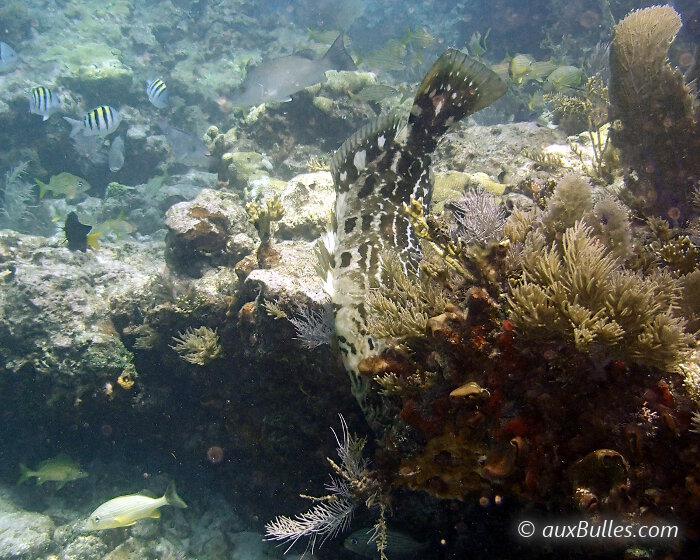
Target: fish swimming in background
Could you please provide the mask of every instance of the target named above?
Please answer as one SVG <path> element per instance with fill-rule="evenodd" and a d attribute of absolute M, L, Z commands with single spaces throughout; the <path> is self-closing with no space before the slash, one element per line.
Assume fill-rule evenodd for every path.
<path fill-rule="evenodd" d="M 354 101 L 365 102 L 378 102 L 386 98 L 397 94 L 398 90 L 388 85 L 382 84 L 371 84 L 363 88 L 355 94 L 349 93 L 350 98 Z"/>
<path fill-rule="evenodd" d="M 108 237 L 118 241 L 122 237 L 136 231 L 136 227 L 126 219 L 123 212 L 116 218 L 108 219 L 98 224 L 93 227 L 93 232 L 99 234 L 103 239 Z"/>
<path fill-rule="evenodd" d="M 548 75 L 543 87 L 547 91 L 556 91 L 569 88 L 576 88 L 582 85 L 584 74 L 582 69 L 574 66 L 564 65 L 556 68 Z"/>
<path fill-rule="evenodd" d="M 20 464 L 21 475 L 16 484 L 20 485 L 30 478 L 36 478 L 38 486 L 48 482 L 58 482 L 57 490 L 59 490 L 68 482 L 87 477 L 89 475 L 80 468 L 79 464 L 66 454 L 62 453 L 55 457 L 42 461 L 34 470 L 30 469 L 23 464 Z"/>
<path fill-rule="evenodd" d="M 159 127 L 172 149 L 174 155 L 177 162 L 186 165 L 194 167 L 206 167 L 208 164 L 209 152 L 202 139 L 170 125 L 166 119 L 160 119 L 157 123 Z"/>
<path fill-rule="evenodd" d="M 166 108 L 169 104 L 169 93 L 165 84 L 161 78 L 148 80 L 146 83 L 146 91 L 149 101 L 157 108 L 161 109 Z"/>
<path fill-rule="evenodd" d="M 71 200 L 76 198 L 81 194 L 89 190 L 92 186 L 84 179 L 67 172 L 63 172 L 51 177 L 48 184 L 40 180 L 35 178 L 35 182 L 40 188 L 39 197 L 42 199 L 48 190 L 55 196 L 60 195 L 64 195 L 67 200 Z"/>
<path fill-rule="evenodd" d="M 108 161 L 110 172 L 118 172 L 122 167 L 125 161 L 124 148 L 124 141 L 121 135 L 113 140 L 110 146 L 108 154 Z"/>
<path fill-rule="evenodd" d="M 110 500 L 99 506 L 90 516 L 85 526 L 85 530 L 92 531 L 130 526 L 145 518 L 153 518 L 157 519 L 161 516 L 159 508 L 163 506 L 168 505 L 179 508 L 187 508 L 186 504 L 177 494 L 174 482 L 171 481 L 162 497 L 154 498 L 141 494 L 134 494 L 117 497 Z"/>
<path fill-rule="evenodd" d="M 386 534 L 386 547 L 384 551 L 387 557 L 392 560 L 407 560 L 417 558 L 427 551 L 430 543 L 418 541 L 406 532 L 391 529 L 387 529 Z M 372 537 L 374 531 L 374 527 L 366 527 L 353 532 L 344 541 L 344 548 L 362 557 L 372 559 L 379 559 L 380 555 L 377 549 L 376 542 Z"/>
<path fill-rule="evenodd" d="M 64 229 L 65 235 L 69 250 L 86 252 L 88 245 L 94 249 L 98 248 L 97 240 L 100 232 L 91 234 L 92 227 L 80 222 L 76 213 L 72 210 L 68 215 L 65 222 Z"/>
<path fill-rule="evenodd" d="M 7 72 L 15 68 L 19 61 L 19 57 L 15 50 L 11 46 L 4 42 L 0 40 L 0 73 Z"/>
<path fill-rule="evenodd" d="M 326 81 L 325 72 L 329 70 L 355 70 L 355 63 L 344 48 L 343 39 L 343 34 L 340 34 L 326 53 L 319 59 L 313 59 L 306 53 L 298 53 L 266 61 L 257 66 L 248 69 L 246 76 L 238 94 L 231 102 L 233 106 L 244 106 L 257 105 L 267 102 L 282 102 L 291 100 L 291 95 L 314 84 Z"/>
<path fill-rule="evenodd" d="M 450 49 L 435 62 L 420 85 L 407 121 L 400 118 L 381 118 L 363 127 L 349 138 L 337 151 L 330 162 L 336 190 L 333 231 L 327 233 L 318 249 L 320 260 L 318 269 L 324 280 L 324 287 L 331 297 L 335 312 L 335 327 L 345 366 L 354 384 L 361 382 L 357 369 L 361 360 L 381 351 L 380 343 L 367 330 L 365 303 L 370 290 L 382 284 L 382 253 L 388 250 L 396 252 L 404 265 L 417 264 L 421 255 L 418 240 L 402 207 L 413 197 L 428 208 L 432 194 L 431 154 L 442 136 L 454 123 L 494 102 L 506 92 L 508 86 L 497 74 L 481 63 L 456 50 Z"/>
<path fill-rule="evenodd" d="M 99 106 L 87 112 L 81 120 L 74 119 L 67 117 L 62 117 L 73 126 L 69 136 L 74 137 L 81 132 L 86 136 L 105 136 L 115 131 L 121 122 L 121 116 L 119 111 L 109 106 Z"/>
<path fill-rule="evenodd" d="M 33 88 L 30 93 L 29 106 L 30 113 L 43 116 L 43 121 L 48 120 L 51 115 L 63 109 L 60 97 L 45 86 L 39 86 Z"/>
<path fill-rule="evenodd" d="M 531 55 L 523 54 L 516 54 L 511 60 L 509 64 L 509 75 L 513 82 L 519 84 L 523 83 L 526 84 L 531 80 L 542 82 L 557 66 L 551 61 L 536 61 Z"/>

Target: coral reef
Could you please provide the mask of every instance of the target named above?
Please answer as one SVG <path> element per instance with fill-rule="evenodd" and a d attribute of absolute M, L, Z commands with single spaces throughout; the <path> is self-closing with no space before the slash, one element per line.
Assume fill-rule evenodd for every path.
<path fill-rule="evenodd" d="M 635 175 L 627 178 L 629 204 L 644 214 L 664 217 L 674 222 L 687 220 L 692 214 L 689 204 L 690 195 L 700 176 L 700 122 L 697 105 L 679 70 L 671 68 L 667 60 L 668 50 L 681 27 L 681 17 L 671 6 L 655 6 L 632 12 L 616 25 L 610 51 L 611 78 L 609 88 L 612 118 L 620 122 L 612 127 L 612 141 L 620 149 L 622 161 L 634 170 Z"/>

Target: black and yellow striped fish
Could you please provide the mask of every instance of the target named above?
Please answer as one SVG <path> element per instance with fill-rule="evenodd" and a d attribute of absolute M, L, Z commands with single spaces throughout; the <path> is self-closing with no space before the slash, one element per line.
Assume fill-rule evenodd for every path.
<path fill-rule="evenodd" d="M 146 86 L 146 92 L 149 100 L 156 108 L 162 109 L 168 106 L 169 102 L 169 95 L 166 84 L 159 78 L 156 79 L 148 80 Z"/>
<path fill-rule="evenodd" d="M 104 105 L 95 108 L 89 111 L 83 116 L 82 120 L 78 120 L 67 117 L 63 118 L 72 125 L 71 138 L 81 132 L 86 136 L 105 136 L 115 131 L 121 122 L 121 116 L 119 111 L 109 106 Z"/>
<path fill-rule="evenodd" d="M 33 87 L 30 93 L 29 106 L 30 113 L 40 115 L 43 117 L 42 121 L 46 121 L 52 114 L 62 109 L 62 103 L 60 97 L 52 92 L 48 87 L 43 86 Z"/>

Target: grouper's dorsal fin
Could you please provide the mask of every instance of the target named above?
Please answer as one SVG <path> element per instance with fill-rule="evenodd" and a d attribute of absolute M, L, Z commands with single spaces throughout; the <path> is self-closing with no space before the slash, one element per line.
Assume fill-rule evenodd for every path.
<path fill-rule="evenodd" d="M 362 127 L 350 136 L 335 153 L 330 164 L 332 176 L 338 193 L 347 192 L 352 184 L 356 181 L 362 171 L 366 173 L 365 169 L 370 168 L 372 163 L 382 158 L 387 148 L 392 145 L 397 133 L 405 123 L 405 119 L 394 116 L 378 118 Z"/>
<path fill-rule="evenodd" d="M 495 72 L 480 62 L 454 49 L 448 49 L 432 66 L 423 80 L 416 94 L 408 121 L 411 132 L 410 144 L 419 148 L 424 152 L 432 153 L 438 140 L 452 124 L 491 104 L 505 94 L 508 86 Z"/>

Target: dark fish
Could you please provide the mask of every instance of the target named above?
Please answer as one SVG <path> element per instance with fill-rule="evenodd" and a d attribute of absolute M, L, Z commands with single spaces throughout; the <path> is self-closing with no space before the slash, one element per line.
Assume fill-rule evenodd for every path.
<path fill-rule="evenodd" d="M 232 101 L 232 105 L 243 106 L 256 105 L 266 102 L 277 102 L 290 101 L 291 95 L 311 85 L 326 81 L 325 72 L 330 69 L 341 70 L 355 70 L 355 63 L 345 49 L 343 43 L 343 37 L 341 33 L 324 56 L 319 59 L 313 59 L 304 54 L 298 53 L 267 61 L 255 67 L 249 69 L 240 91 Z"/>
<path fill-rule="evenodd" d="M 359 362 L 381 349 L 367 331 L 364 306 L 370 289 L 382 283 L 382 252 L 392 250 L 398 254 L 405 266 L 417 263 L 420 257 L 420 246 L 402 207 L 412 197 L 422 199 L 425 209 L 429 206 L 432 193 L 431 155 L 441 137 L 454 123 L 492 103 L 507 91 L 506 83 L 488 67 L 456 50 L 448 50 L 433 65 L 420 85 L 407 121 L 397 118 L 384 118 L 367 125 L 351 136 L 335 153 L 330 166 L 336 189 L 334 230 L 324 237 L 324 246 L 320 248 L 321 263 L 320 268 L 336 311 L 335 326 L 346 369 L 356 376 Z"/>
<path fill-rule="evenodd" d="M 68 247 L 72 252 L 78 250 L 84 252 L 87 250 L 88 243 L 94 246 L 88 235 L 92 228 L 91 226 L 80 223 L 77 214 L 72 210 L 68 215 L 65 222 L 64 229 Z"/>
<path fill-rule="evenodd" d="M 167 120 L 161 119 L 157 123 L 172 149 L 176 160 L 180 163 L 193 167 L 200 166 L 206 166 L 209 154 L 208 150 L 203 141 L 195 136 L 170 125 Z"/>
<path fill-rule="evenodd" d="M 391 529 L 386 530 L 386 545 L 385 552 L 386 556 L 392 560 L 404 560 L 413 559 L 428 549 L 430 543 L 417 541 L 408 534 L 404 532 Z M 344 540 L 344 548 L 362 557 L 372 559 L 379 559 L 380 556 L 377 550 L 376 541 L 371 539 L 374 532 L 373 527 L 356 530 Z"/>

